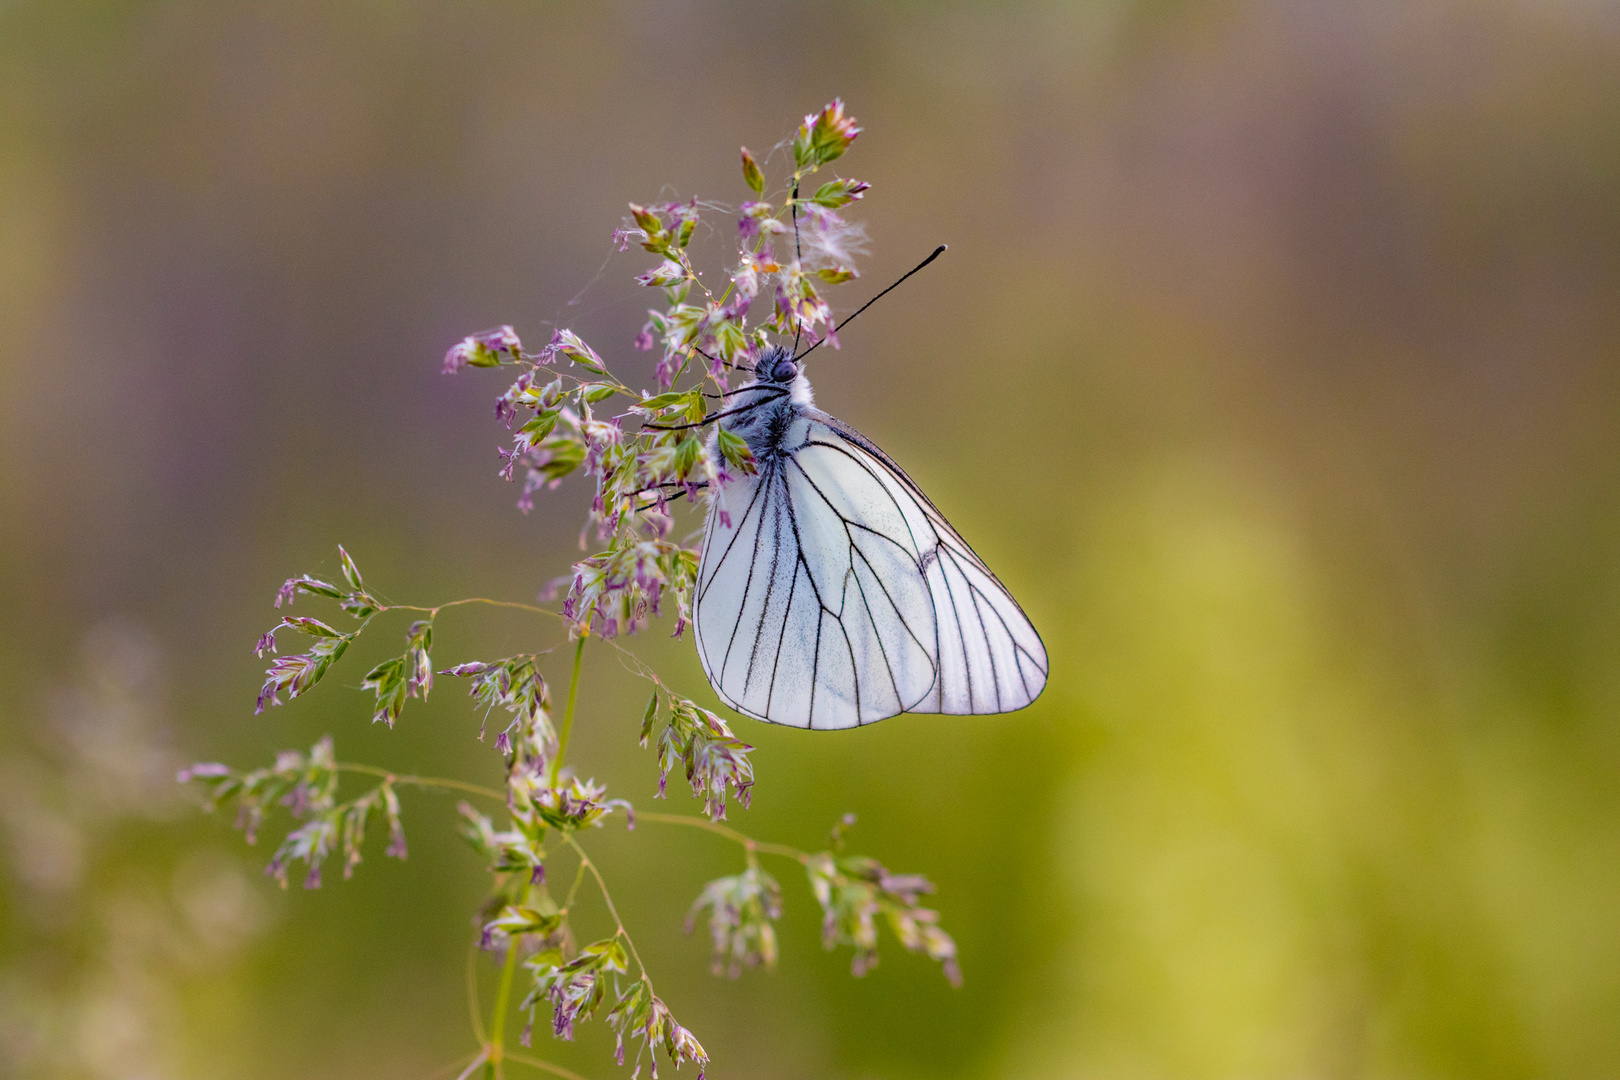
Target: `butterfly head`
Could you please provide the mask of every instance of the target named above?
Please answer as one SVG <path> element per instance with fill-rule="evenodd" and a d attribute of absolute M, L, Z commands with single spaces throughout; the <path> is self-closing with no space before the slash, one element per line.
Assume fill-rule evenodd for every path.
<path fill-rule="evenodd" d="M 797 406 L 808 407 L 813 405 L 813 393 L 799 361 L 790 350 L 779 346 L 772 346 L 762 351 L 755 360 L 753 367 L 754 381 L 749 386 L 763 393 L 759 402 L 786 400 Z"/>
<path fill-rule="evenodd" d="M 800 374 L 800 369 L 789 350 L 780 346 L 772 346 L 761 353 L 755 363 L 754 371 L 757 382 L 790 386 Z"/>

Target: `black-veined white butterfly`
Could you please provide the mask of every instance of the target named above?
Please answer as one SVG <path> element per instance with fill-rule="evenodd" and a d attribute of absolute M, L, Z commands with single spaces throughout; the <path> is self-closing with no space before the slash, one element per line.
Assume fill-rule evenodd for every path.
<path fill-rule="evenodd" d="M 695 592 L 694 628 L 701 663 L 717 695 L 734 710 L 760 720 L 805 728 L 840 730 L 906 713 L 988 714 L 1021 709 L 1041 694 L 1049 664 L 1041 639 L 1016 601 L 909 476 L 872 441 L 813 406 L 810 385 L 790 351 L 776 346 L 757 358 L 752 380 L 731 394 L 732 402 L 717 421 L 748 442 L 758 473 L 731 479 L 712 492 Z"/>

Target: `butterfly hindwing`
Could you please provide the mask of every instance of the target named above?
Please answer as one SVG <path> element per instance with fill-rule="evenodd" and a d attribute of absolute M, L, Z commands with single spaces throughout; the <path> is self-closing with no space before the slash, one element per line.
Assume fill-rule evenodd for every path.
<path fill-rule="evenodd" d="M 1041 692 L 1047 664 L 1040 640 L 1012 598 L 903 471 L 870 441 L 829 416 L 805 407 L 783 435 L 777 452 L 760 456 L 758 474 L 724 484 L 710 510 L 697 586 L 695 629 L 700 657 L 713 687 L 731 707 L 761 720 L 801 727 L 840 728 L 868 723 L 902 712 L 990 713 L 1020 708 Z"/>

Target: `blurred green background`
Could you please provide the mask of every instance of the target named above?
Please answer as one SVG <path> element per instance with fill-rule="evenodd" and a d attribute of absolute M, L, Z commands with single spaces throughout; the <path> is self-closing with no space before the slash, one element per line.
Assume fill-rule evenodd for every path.
<path fill-rule="evenodd" d="M 352 881 L 282 894 L 257 872 L 267 856 L 171 790 L 176 764 L 206 758 L 248 766 L 332 732 L 342 758 L 487 780 L 497 769 L 454 685 L 381 731 L 354 686 L 398 636 L 386 625 L 309 698 L 253 718 L 261 665 L 249 651 L 284 576 L 334 573 L 341 541 L 384 596 L 417 604 L 479 594 L 526 600 L 570 562 L 585 494 L 569 484 L 522 518 L 497 470 L 493 375 L 439 376 L 441 352 L 468 331 L 511 321 L 532 345 L 568 324 L 627 371 L 649 297 L 628 280 L 647 260 L 610 254 L 608 235 L 632 198 L 743 198 L 736 147 L 765 150 L 836 93 L 867 129 L 838 170 L 874 184 L 858 211 L 875 238 L 863 279 L 834 297 L 845 312 L 943 241 L 951 253 L 870 313 L 811 368 L 820 404 L 873 436 L 909 468 L 1017 594 L 1048 641 L 1054 676 L 1035 707 L 1007 718 L 910 717 L 831 737 L 737 722 L 758 749 L 755 807 L 732 818 L 754 834 L 813 848 L 843 811 L 860 815 L 853 847 L 940 883 L 937 905 L 961 945 L 964 989 L 894 947 L 863 981 L 820 947 L 814 902 L 789 864 L 781 969 L 731 982 L 707 974 L 707 940 L 679 928 L 704 880 L 739 866 L 735 849 L 695 833 L 592 836 L 662 994 L 714 1055 L 711 1077 L 1483 1078 L 1620 1076 L 1620 7 L 1597 0 L 993 4 L 266 2 L 12 2 L 0 10 L 0 1074 L 22 1077 L 422 1077 L 471 1050 L 461 979 L 470 918 L 487 878 L 452 833 L 453 799 L 407 795 L 408 863 L 371 855 Z M 591 652 L 573 759 L 648 808 L 656 768 L 634 744 L 641 689 L 604 651 Z M 552 626 L 461 610 L 439 620 L 442 663 L 551 645 Z M 655 631 L 633 645 L 700 701 L 711 701 L 691 652 Z M 570 1046 L 537 1036 L 536 1051 L 597 1078 L 618 1075 L 593 1024 Z"/>

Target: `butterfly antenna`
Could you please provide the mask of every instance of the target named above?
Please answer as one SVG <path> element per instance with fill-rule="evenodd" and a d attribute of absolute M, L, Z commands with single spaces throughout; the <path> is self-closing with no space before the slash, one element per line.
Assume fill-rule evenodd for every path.
<path fill-rule="evenodd" d="M 869 307 L 910 277 L 930 264 L 940 255 L 947 250 L 947 245 L 941 244 L 924 260 L 888 287 L 879 293 L 836 326 L 830 327 L 829 334 L 818 340 L 801 353 L 796 353 L 792 359 L 796 362 L 815 350 L 829 336 L 846 326 Z"/>
<path fill-rule="evenodd" d="M 690 347 L 697 353 L 713 363 L 718 363 L 727 368 L 736 370 L 740 366 L 715 357 L 694 345 Z"/>
<path fill-rule="evenodd" d="M 795 181 L 792 196 L 791 209 L 794 233 L 796 264 L 802 263 L 802 258 L 800 246 L 800 236 L 797 218 L 797 211 L 799 192 L 799 183 Z M 793 352 L 797 355 L 803 328 L 803 321 L 795 308 L 795 324 L 796 328 Z"/>

